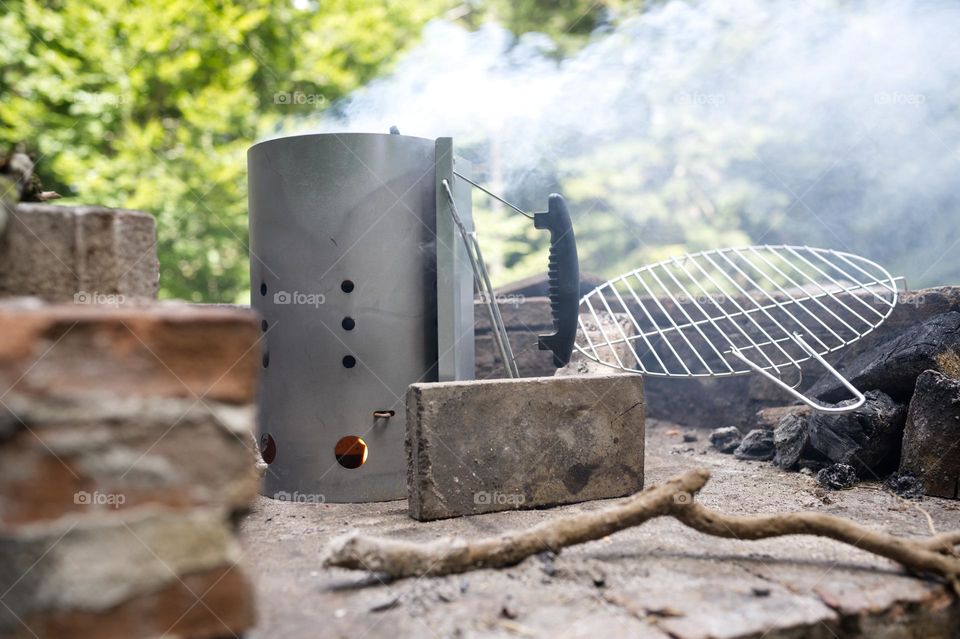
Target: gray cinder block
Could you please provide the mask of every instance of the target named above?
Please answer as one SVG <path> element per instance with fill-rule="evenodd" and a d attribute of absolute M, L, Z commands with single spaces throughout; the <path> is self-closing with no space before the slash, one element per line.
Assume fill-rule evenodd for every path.
<path fill-rule="evenodd" d="M 155 223 L 153 217 L 143 212 L 92 206 L 60 206 L 47 204 L 29 203 L 19 205 L 12 213 L 0 238 L 0 296 L 37 296 L 52 301 L 68 301 L 89 304 L 103 303 L 113 305 L 134 298 L 156 298 L 159 268 L 157 259 Z"/>
<path fill-rule="evenodd" d="M 409 514 L 420 521 L 513 509 L 539 507 L 630 495 L 643 487 L 645 410 L 642 377 L 635 375 L 612 375 L 608 376 L 552 377 L 413 384 L 407 393 L 407 434 Z"/>

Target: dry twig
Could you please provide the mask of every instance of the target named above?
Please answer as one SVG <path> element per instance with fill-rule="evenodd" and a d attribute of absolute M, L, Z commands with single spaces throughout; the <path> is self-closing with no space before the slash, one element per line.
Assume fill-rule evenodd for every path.
<path fill-rule="evenodd" d="M 447 538 L 428 543 L 375 538 L 353 535 L 332 542 L 325 560 L 326 565 L 385 573 L 394 577 L 453 574 L 474 569 L 509 566 L 537 553 L 595 540 L 661 516 L 670 516 L 700 532 L 721 537 L 751 540 L 798 534 L 827 537 L 893 560 L 914 573 L 929 573 L 944 577 L 960 594 L 960 561 L 955 548 L 960 542 L 960 530 L 924 538 L 906 539 L 877 532 L 846 519 L 822 513 L 806 512 L 751 516 L 733 516 L 710 510 L 695 502 L 694 497 L 709 480 L 709 470 L 699 469 L 689 471 L 660 485 L 649 488 L 606 509 L 559 517 L 525 530 L 473 541 Z"/>

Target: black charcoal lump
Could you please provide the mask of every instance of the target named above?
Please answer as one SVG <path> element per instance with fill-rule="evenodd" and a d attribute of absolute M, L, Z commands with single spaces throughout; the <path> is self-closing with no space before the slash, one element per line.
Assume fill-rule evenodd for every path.
<path fill-rule="evenodd" d="M 856 471 L 851 465 L 839 463 L 822 469 L 817 474 L 817 482 L 824 487 L 833 490 L 841 490 L 853 487 L 858 482 L 858 476 Z"/>
<path fill-rule="evenodd" d="M 945 372 L 956 365 L 960 351 L 960 312 L 950 311 L 936 316 L 866 350 L 848 361 L 838 365 L 838 370 L 858 388 L 877 389 L 899 401 L 907 401 L 913 393 L 915 382 L 922 372 L 929 369 Z M 825 375 L 812 386 L 809 392 L 823 401 L 836 402 L 850 395 L 834 376 Z"/>
<path fill-rule="evenodd" d="M 733 426 L 715 429 L 710 433 L 709 440 L 712 446 L 720 452 L 727 454 L 733 453 L 741 443 L 742 436 L 739 430 Z"/>
<path fill-rule="evenodd" d="M 843 413 L 816 413 L 810 416 L 808 423 L 809 445 L 832 462 L 851 465 L 861 478 L 877 479 L 888 474 L 897 468 L 906 417 L 906 406 L 893 400 L 889 395 L 876 390 L 865 393 L 866 402 L 854 411 Z M 854 400 L 849 400 L 837 405 L 844 405 Z"/>
<path fill-rule="evenodd" d="M 786 414 L 780 420 L 773 432 L 774 436 L 775 456 L 773 461 L 776 466 L 785 470 L 793 470 L 797 468 L 803 454 L 809 447 L 808 417 L 806 415 Z"/>
<path fill-rule="evenodd" d="M 903 452 L 899 469 L 901 474 L 909 473 L 922 482 L 926 495 L 950 498 L 960 498 L 960 380 L 950 378 L 936 371 L 930 370 L 921 374 L 916 383 L 916 389 L 910 403 L 903 441 Z"/>
<path fill-rule="evenodd" d="M 750 431 L 744 438 L 734 452 L 734 456 L 738 459 L 744 460 L 761 461 L 768 461 L 773 459 L 775 454 L 774 439 L 774 432 L 766 429 L 756 429 Z"/>
<path fill-rule="evenodd" d="M 901 497 L 907 499 L 920 499 L 925 493 L 924 483 L 910 472 L 898 472 L 891 475 L 884 481 L 884 485 L 888 490 Z"/>

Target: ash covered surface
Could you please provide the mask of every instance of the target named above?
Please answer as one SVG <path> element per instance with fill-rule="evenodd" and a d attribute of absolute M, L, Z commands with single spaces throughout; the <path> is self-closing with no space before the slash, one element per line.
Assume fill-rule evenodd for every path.
<path fill-rule="evenodd" d="M 511 568 L 432 578 L 383 581 L 375 575 L 320 567 L 320 556 L 329 539 L 351 532 L 428 541 L 440 536 L 474 539 L 532 526 L 562 513 L 590 512 L 605 505 L 600 501 L 542 510 L 505 512 L 419 524 L 408 518 L 405 501 L 365 504 L 294 504 L 260 498 L 241 526 L 246 558 L 257 587 L 259 622 L 249 639 L 315 636 L 319 628 L 328 637 L 514 637 L 565 636 L 704 637 L 723 627 L 723 637 L 872 636 L 953 638 L 960 623 L 960 607 L 939 584 L 907 577 L 893 563 L 829 540 L 802 536 L 748 542 L 703 536 L 670 519 L 659 520 L 548 556 L 532 557 Z M 715 451 L 705 439 L 684 443 L 684 431 L 669 423 L 647 420 L 646 484 L 653 485 L 689 468 L 709 467 L 713 477 L 699 499 L 707 506 L 738 515 L 808 510 L 837 514 L 897 535 L 927 535 L 926 516 L 907 504 L 896 504 L 878 482 L 863 482 L 846 491 L 824 491 L 812 476 L 781 471 L 768 462 L 742 461 Z M 960 503 L 927 497 L 922 504 L 940 531 L 955 527 L 960 517 Z"/>

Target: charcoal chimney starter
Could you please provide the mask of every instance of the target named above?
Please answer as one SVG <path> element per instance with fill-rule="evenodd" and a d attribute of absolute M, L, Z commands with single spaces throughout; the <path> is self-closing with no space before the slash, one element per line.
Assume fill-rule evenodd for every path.
<path fill-rule="evenodd" d="M 251 293 L 252 307 L 260 313 L 264 332 L 259 424 L 261 450 L 268 465 L 262 493 L 270 497 L 300 501 L 360 502 L 396 499 L 406 496 L 405 417 L 404 397 L 408 385 L 415 382 L 472 379 L 474 367 L 473 332 L 473 285 L 471 265 L 450 213 L 450 202 L 440 185 L 452 182 L 455 162 L 451 138 L 432 140 L 398 134 L 304 134 L 260 142 L 248 150 Z M 455 199 L 460 216 L 472 231 L 469 190 L 461 189 Z M 455 171 L 469 176 L 469 164 L 457 158 Z"/>

